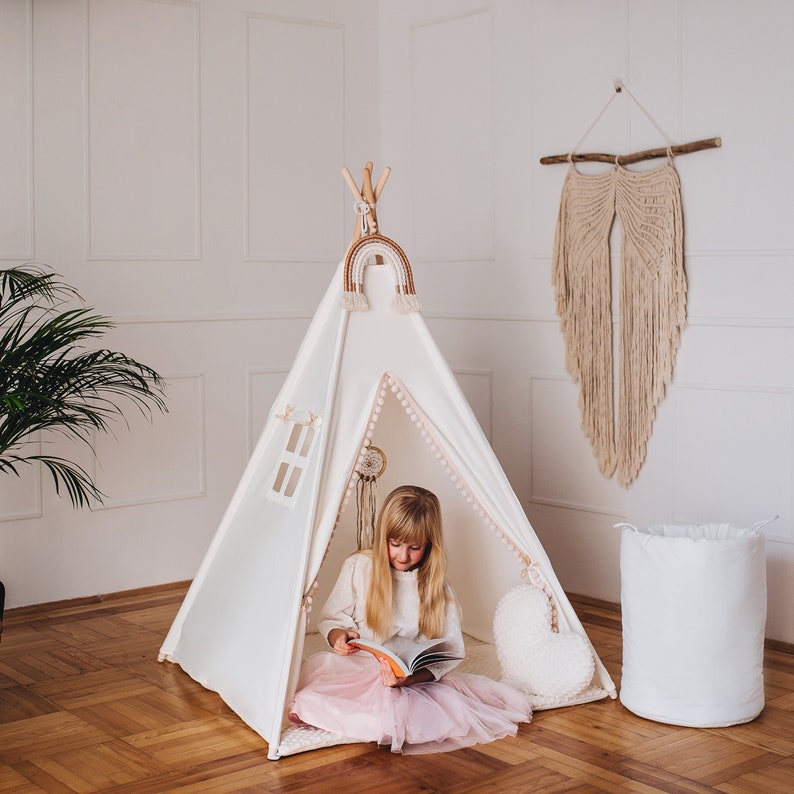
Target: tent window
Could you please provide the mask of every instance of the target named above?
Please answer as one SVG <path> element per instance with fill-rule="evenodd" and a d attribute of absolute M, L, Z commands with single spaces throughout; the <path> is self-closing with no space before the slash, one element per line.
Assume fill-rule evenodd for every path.
<path fill-rule="evenodd" d="M 279 466 L 273 486 L 273 490 L 278 492 L 282 489 L 289 467 L 285 462 L 281 462 Z"/>
<path fill-rule="evenodd" d="M 273 496 L 277 498 L 280 496 L 290 500 L 294 498 L 301 482 L 316 434 L 315 428 L 311 425 L 295 423 L 291 428 L 285 448 L 275 474 L 272 488 Z"/>
<path fill-rule="evenodd" d="M 315 431 L 313 427 L 310 426 L 305 428 L 304 438 L 300 453 L 299 453 L 301 457 L 307 457 L 309 453 L 313 439 Z"/>
<path fill-rule="evenodd" d="M 300 479 L 302 473 L 302 469 L 295 467 L 293 469 L 284 491 L 285 496 L 291 498 L 294 494 Z"/>
<path fill-rule="evenodd" d="M 286 450 L 291 453 L 296 451 L 301 435 L 301 432 L 303 428 L 299 425 L 294 425 L 290 435 Z"/>

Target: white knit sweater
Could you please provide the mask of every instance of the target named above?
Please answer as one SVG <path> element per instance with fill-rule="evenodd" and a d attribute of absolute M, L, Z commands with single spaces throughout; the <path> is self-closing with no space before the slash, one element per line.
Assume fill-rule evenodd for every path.
<path fill-rule="evenodd" d="M 318 630 L 327 640 L 328 634 L 334 627 L 357 631 L 361 637 L 377 641 L 387 646 L 400 644 L 389 640 L 396 638 L 418 641 L 426 639 L 418 630 L 419 604 L 417 570 L 407 571 L 392 570 L 393 605 L 392 616 L 393 621 L 388 641 L 379 640 L 368 625 L 365 618 L 366 600 L 372 568 L 372 560 L 368 554 L 354 553 L 344 561 L 336 583 L 319 616 Z M 448 648 L 462 657 L 465 653 L 458 607 L 451 589 L 446 585 L 452 597 L 448 602 L 445 619 L 444 636 L 449 638 Z M 427 667 L 437 679 L 457 665 L 459 660 L 433 664 Z"/>

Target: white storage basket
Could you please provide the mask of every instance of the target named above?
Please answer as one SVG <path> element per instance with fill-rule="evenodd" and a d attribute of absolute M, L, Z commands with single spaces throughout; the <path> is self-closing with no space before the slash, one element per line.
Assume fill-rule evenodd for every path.
<path fill-rule="evenodd" d="M 633 713 L 652 720 L 691 727 L 717 727 L 747 722 L 757 717 L 764 707 L 763 656 L 766 609 L 766 585 L 763 523 L 745 529 L 726 524 L 648 526 L 642 530 L 623 523 L 620 558 L 623 637 L 623 661 L 620 700 Z"/>

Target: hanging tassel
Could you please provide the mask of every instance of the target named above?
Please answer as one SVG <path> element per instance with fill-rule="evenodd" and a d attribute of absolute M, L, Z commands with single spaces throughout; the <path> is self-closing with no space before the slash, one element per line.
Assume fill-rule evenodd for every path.
<path fill-rule="evenodd" d="M 392 306 L 398 313 L 408 313 L 421 310 L 422 306 L 421 302 L 415 294 L 409 294 L 398 292 L 393 299 Z"/>
<path fill-rule="evenodd" d="M 341 307 L 349 311 L 366 311 L 369 309 L 367 300 L 364 294 L 356 291 L 345 291 L 342 296 Z"/>
<path fill-rule="evenodd" d="M 371 548 L 374 541 L 375 520 L 377 512 L 377 476 L 360 476 L 357 485 L 357 546 L 358 550 Z"/>
<path fill-rule="evenodd" d="M 357 485 L 357 545 L 359 550 L 371 548 L 374 542 L 375 523 L 378 506 L 378 495 L 377 482 L 379 477 L 384 473 L 387 463 L 385 453 L 379 448 L 368 444 L 362 451 L 356 469 L 359 479 Z"/>

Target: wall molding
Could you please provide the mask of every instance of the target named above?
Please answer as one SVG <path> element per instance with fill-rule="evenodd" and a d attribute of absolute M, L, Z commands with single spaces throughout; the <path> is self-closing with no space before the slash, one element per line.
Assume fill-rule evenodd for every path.
<path fill-rule="evenodd" d="M 463 392 L 467 402 L 470 402 L 457 375 L 471 376 L 485 379 L 487 384 L 487 397 L 488 401 L 487 412 L 488 428 L 481 428 L 489 442 L 493 447 L 494 413 L 493 370 L 485 368 L 472 368 L 450 367 L 457 380 L 460 387 Z"/>
<path fill-rule="evenodd" d="M 679 438 L 679 412 L 681 408 L 679 399 L 682 392 L 719 392 L 730 395 L 739 394 L 783 396 L 788 398 L 788 440 L 781 442 L 781 447 L 785 447 L 786 453 L 787 475 L 784 479 L 786 485 L 783 500 L 788 508 L 789 527 L 784 531 L 776 531 L 780 524 L 777 520 L 763 530 L 768 541 L 794 545 L 794 527 L 790 525 L 794 518 L 794 488 L 792 488 L 792 472 L 794 468 L 791 452 L 794 447 L 794 387 L 754 384 L 706 383 L 689 382 L 671 384 L 669 397 L 674 403 L 675 460 L 673 466 L 675 473 L 679 470 L 679 457 L 681 453 L 681 444 Z M 672 508 L 674 523 L 693 523 L 689 518 L 682 516 L 679 506 L 680 499 L 677 479 L 673 476 Z M 760 514 L 753 520 L 760 520 L 771 517 L 774 513 L 771 509 L 764 514 Z"/>
<path fill-rule="evenodd" d="M 14 512 L 0 513 L 0 524 L 16 520 L 40 519 L 44 516 L 43 504 L 43 463 L 35 462 L 31 464 L 20 464 L 19 469 L 23 476 L 26 472 L 30 475 L 26 480 L 29 484 L 31 505 L 30 509 Z M 12 488 L 14 483 L 23 482 L 12 473 L 2 472 L 0 476 L 4 483 L 10 483 Z M 33 444 L 37 447 L 35 454 L 41 454 L 41 433 L 34 434 L 35 441 L 27 442 Z"/>
<path fill-rule="evenodd" d="M 291 371 L 291 367 L 283 367 L 279 368 L 260 368 L 248 369 L 246 373 L 246 446 L 249 456 L 254 452 L 264 429 L 264 424 L 257 433 L 254 429 L 254 377 L 259 376 L 270 377 L 268 376 L 280 377 L 282 381 L 282 386 Z M 265 422 L 273 405 L 271 404 L 264 406 Z M 273 399 L 277 399 L 277 394 Z"/>
<path fill-rule="evenodd" d="M 114 325 L 144 325 L 186 323 L 229 323 L 275 321 L 310 320 L 314 317 L 317 307 L 303 309 L 257 312 L 237 312 L 181 314 L 133 315 L 118 315 L 113 317 Z M 431 308 L 422 311 L 423 319 L 444 322 L 449 321 L 493 323 L 536 324 L 550 324 L 559 325 L 560 319 L 557 315 L 544 313 L 519 314 L 515 313 L 484 313 L 436 310 Z M 786 329 L 794 328 L 794 317 L 789 318 L 751 317 L 741 318 L 722 316 L 689 317 L 685 328 L 705 327 Z M 613 318 L 613 326 L 620 326 L 620 318 Z"/>
<path fill-rule="evenodd" d="M 91 7 L 94 0 L 84 0 L 83 21 L 84 48 L 83 52 L 84 136 L 84 258 L 86 262 L 150 262 L 154 261 L 175 262 L 197 262 L 202 260 L 202 116 L 201 99 L 202 95 L 201 76 L 201 4 L 192 0 L 157 0 L 161 4 L 185 8 L 192 11 L 194 21 L 193 58 L 193 128 L 194 141 L 193 164 L 193 250 L 178 252 L 127 252 L 116 250 L 96 251 L 93 240 L 94 221 L 93 214 L 94 198 L 92 194 L 92 134 L 91 73 Z"/>
<path fill-rule="evenodd" d="M 279 253 L 258 253 L 253 250 L 251 229 L 252 225 L 252 183 L 251 172 L 252 150 L 252 132 L 251 93 L 254 80 L 251 73 L 252 51 L 252 23 L 260 22 L 337 31 L 341 38 L 340 61 L 340 80 L 338 88 L 342 97 L 340 119 L 341 126 L 340 133 L 341 148 L 337 155 L 339 163 L 343 162 L 347 138 L 346 91 L 347 55 L 347 32 L 345 24 L 324 19 L 292 17 L 249 11 L 244 14 L 245 24 L 245 100 L 243 134 L 244 167 L 243 172 L 243 261 L 250 263 L 318 263 L 328 261 L 318 254 L 297 256 Z M 344 245 L 342 230 L 345 224 L 347 204 L 343 205 L 340 199 L 338 206 L 337 238 L 340 247 Z M 284 196 L 284 201 L 292 200 L 295 204 L 294 213 L 304 213 L 312 211 L 300 202 L 300 197 Z M 338 195 L 342 196 L 346 186 L 340 181 Z M 284 79 L 284 75 L 280 75 L 278 79 Z"/>
<path fill-rule="evenodd" d="M 0 261 L 28 261 L 35 260 L 35 184 L 34 179 L 35 169 L 34 146 L 34 112 L 33 79 L 34 75 L 33 56 L 34 41 L 33 30 L 33 0 L 25 0 L 25 28 L 26 60 L 24 73 L 25 77 L 25 98 L 27 104 L 24 123 L 28 131 L 25 155 L 27 160 L 26 176 L 28 184 L 27 205 L 26 209 L 28 232 L 27 249 L 23 251 L 0 251 Z"/>
<path fill-rule="evenodd" d="M 488 203 L 479 217 L 484 243 L 475 247 L 476 255 L 471 256 L 465 253 L 433 255 L 417 255 L 416 262 L 431 261 L 443 263 L 480 261 L 495 262 L 496 216 L 496 196 L 494 148 L 496 117 L 495 112 L 495 98 L 496 94 L 494 48 L 494 8 L 487 5 L 410 24 L 407 30 L 408 44 L 410 48 L 410 161 L 408 169 L 412 187 L 410 195 L 410 216 L 414 250 L 434 250 L 426 244 L 430 237 L 422 221 L 424 217 L 434 215 L 433 198 L 426 195 L 425 176 L 419 162 L 418 151 L 429 148 L 417 140 L 418 134 L 417 129 L 423 129 L 423 119 L 417 124 L 417 109 L 421 95 L 418 87 L 429 86 L 430 77 L 424 72 L 417 74 L 417 35 L 435 28 L 481 17 L 484 21 L 482 34 L 487 37 L 488 51 L 486 56 L 488 72 L 487 94 L 483 89 L 483 106 L 474 109 L 488 119 L 488 139 L 479 159 L 486 159 L 489 178 L 480 183 L 489 190 Z M 439 151 L 436 134 L 427 139 L 431 142 L 430 151 Z M 465 252 L 467 247 L 465 241 L 461 244 L 456 240 L 456 246 Z M 477 54 L 469 53 L 471 59 Z"/>
<path fill-rule="evenodd" d="M 534 394 L 534 383 L 542 381 L 563 384 L 577 388 L 568 375 L 546 375 L 530 373 L 528 377 L 528 402 L 529 430 L 530 436 L 528 452 L 530 459 L 529 503 L 543 505 L 599 515 L 609 515 L 623 520 L 627 515 L 627 507 L 626 502 L 628 489 L 619 489 L 618 494 L 621 498 L 622 505 L 613 505 L 583 502 L 538 495 L 535 490 L 535 440 L 532 421 L 535 415 Z M 614 478 L 608 479 L 599 474 L 599 476 L 608 487 L 619 488 L 615 483 Z M 597 464 L 590 449 L 590 444 L 582 433 L 593 466 L 597 469 Z"/>
<path fill-rule="evenodd" d="M 98 510 L 110 510 L 123 507 L 153 504 L 189 499 L 205 497 L 207 493 L 206 412 L 206 373 L 199 371 L 194 372 L 160 373 L 166 383 L 180 380 L 187 381 L 197 381 L 197 409 L 199 420 L 197 445 L 196 449 L 198 469 L 198 481 L 192 487 L 182 490 L 166 491 L 156 494 L 141 494 L 124 498 L 106 497 L 103 503 L 93 509 Z M 93 468 L 92 475 L 95 482 L 97 477 L 97 458 L 93 455 Z"/>

